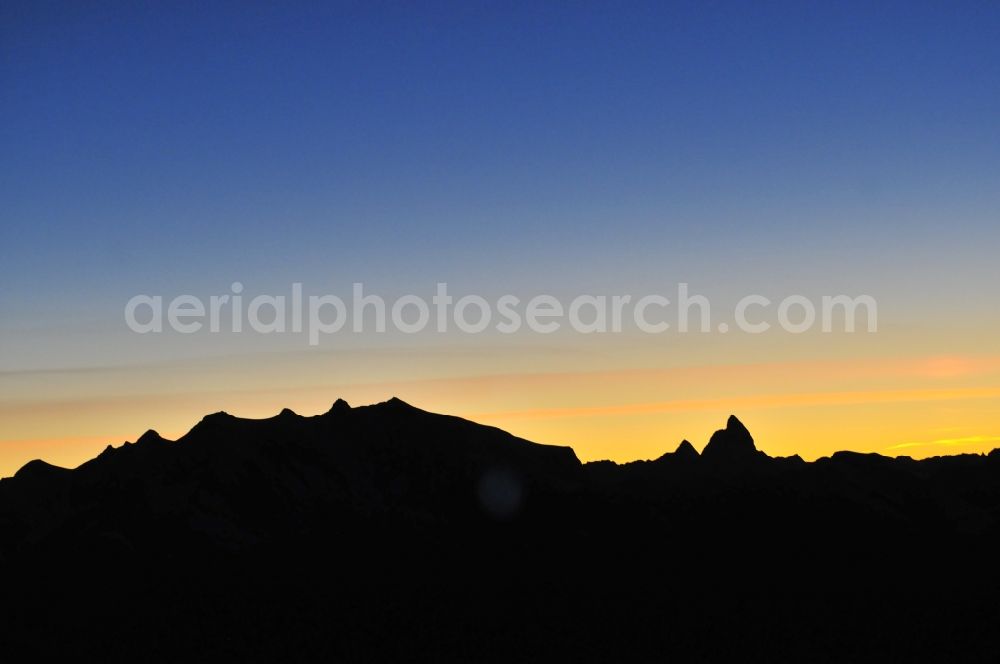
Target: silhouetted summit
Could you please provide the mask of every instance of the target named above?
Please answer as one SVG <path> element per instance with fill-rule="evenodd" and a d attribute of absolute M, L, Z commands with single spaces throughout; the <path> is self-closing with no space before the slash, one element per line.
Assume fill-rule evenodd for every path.
<path fill-rule="evenodd" d="M 707 461 L 718 463 L 745 463 L 766 458 L 763 452 L 757 450 L 751 435 L 744 425 L 733 414 L 728 418 L 726 428 L 715 432 L 702 452 L 702 458 Z"/>
<path fill-rule="evenodd" d="M 137 445 L 152 444 L 156 444 L 168 441 L 161 437 L 159 433 L 154 430 L 150 429 L 140 436 L 136 443 Z"/>
<path fill-rule="evenodd" d="M 698 453 L 692 444 L 685 439 L 680 444 L 673 454 L 678 458 L 681 459 L 693 460 L 698 458 Z"/>
<path fill-rule="evenodd" d="M 27 463 L 15 473 L 14 477 L 29 481 L 33 480 L 42 481 L 53 476 L 59 476 L 71 472 L 70 470 L 53 465 L 38 459 Z"/>
<path fill-rule="evenodd" d="M 331 414 L 339 412 L 345 412 L 350 410 L 350 406 L 347 401 L 338 398 L 332 405 L 327 414 Z"/>

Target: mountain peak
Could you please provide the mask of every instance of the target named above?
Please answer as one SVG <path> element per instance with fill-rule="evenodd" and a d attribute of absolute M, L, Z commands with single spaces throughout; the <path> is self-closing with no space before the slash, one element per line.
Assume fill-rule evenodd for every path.
<path fill-rule="evenodd" d="M 331 414 L 345 412 L 350 411 L 351 407 L 347 401 L 341 398 L 338 398 L 327 412 L 327 414 Z"/>
<path fill-rule="evenodd" d="M 387 406 L 398 409 L 403 409 L 416 410 L 416 408 L 408 403 L 397 397 L 393 396 L 388 400 L 379 405 Z"/>
<path fill-rule="evenodd" d="M 205 435 L 209 432 L 215 431 L 238 419 L 224 411 L 219 411 L 211 414 L 206 415 L 180 439 L 183 440 L 189 440 Z"/>
<path fill-rule="evenodd" d="M 165 440 L 158 432 L 152 429 L 148 429 L 135 443 L 141 445 L 160 442 Z"/>
<path fill-rule="evenodd" d="M 14 473 L 14 478 L 20 478 L 45 477 L 70 472 L 68 469 L 53 465 L 39 459 L 35 459 L 27 463 Z"/>
<path fill-rule="evenodd" d="M 224 426 L 237 420 L 237 417 L 225 411 L 218 411 L 204 416 L 200 422 L 195 426 L 206 426 L 215 427 L 220 425 Z"/>
<path fill-rule="evenodd" d="M 682 458 L 689 459 L 698 458 L 698 452 L 688 440 L 684 439 L 679 445 L 673 454 L 678 458 Z"/>
<path fill-rule="evenodd" d="M 740 420 L 734 415 L 730 415 L 725 429 L 716 431 L 702 452 L 702 457 L 708 460 L 726 462 L 740 462 L 754 459 L 763 454 L 756 449 L 752 436 Z"/>
<path fill-rule="evenodd" d="M 752 439 L 748 430 L 742 422 L 734 415 L 730 415 L 727 420 L 726 430 L 731 431 L 738 432 L 748 437 Z"/>

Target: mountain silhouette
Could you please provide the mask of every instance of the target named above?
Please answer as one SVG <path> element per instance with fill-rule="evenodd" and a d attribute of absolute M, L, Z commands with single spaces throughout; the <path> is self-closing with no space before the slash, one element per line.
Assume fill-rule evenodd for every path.
<path fill-rule="evenodd" d="M 687 460 L 689 461 L 693 461 L 699 457 L 698 453 L 692 444 L 685 439 L 679 445 L 677 449 L 673 452 L 674 458 Z"/>
<path fill-rule="evenodd" d="M 339 398 L 325 414 L 303 417 L 286 408 L 272 418 L 251 420 L 220 412 L 208 415 L 174 442 L 150 430 L 71 470 L 34 460 L 0 483 L 0 549 L 9 647 L 56 654 L 149 656 L 152 643 L 165 658 L 257 659 L 330 657 L 338 661 L 407 660 L 646 660 L 675 655 L 711 660 L 756 652 L 811 659 L 919 659 L 948 650 L 988 659 L 998 651 L 990 635 L 1000 615 L 996 599 L 1000 545 L 1000 452 L 917 460 L 843 451 L 808 464 L 798 457 L 772 458 L 757 449 L 749 430 L 733 415 L 699 453 L 688 440 L 653 461 L 581 463 L 571 448 L 538 444 L 468 420 L 426 412 L 396 399 L 355 409 Z M 109 615 L 118 622 L 111 632 L 100 623 Z"/>
<path fill-rule="evenodd" d="M 726 428 L 715 432 L 703 450 L 702 457 L 707 461 L 718 463 L 746 463 L 761 459 L 765 455 L 756 448 L 752 437 L 744 425 L 734 416 L 729 416 Z"/>

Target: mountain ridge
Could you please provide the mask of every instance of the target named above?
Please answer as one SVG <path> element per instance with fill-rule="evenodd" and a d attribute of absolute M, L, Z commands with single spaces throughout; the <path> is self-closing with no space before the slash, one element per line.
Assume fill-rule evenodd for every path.
<path fill-rule="evenodd" d="M 354 409 L 340 399 L 325 413 L 306 416 L 285 410 L 263 420 L 208 414 L 174 442 L 148 430 L 135 441 L 112 447 L 71 471 L 34 460 L 0 482 L 0 623 L 6 649 L 99 657 L 115 651 L 125 659 L 273 661 L 294 652 L 309 662 L 321 651 L 334 661 L 467 661 L 487 649 L 497 661 L 665 661 L 664 653 L 708 661 L 747 661 L 743 652 L 779 643 L 794 661 L 815 661 L 816 650 L 840 654 L 821 661 L 857 661 L 858 642 L 874 661 L 894 661 L 901 651 L 888 647 L 886 633 L 907 634 L 913 645 L 905 659 L 972 646 L 993 662 L 1000 551 L 1000 452 L 920 460 L 843 452 L 813 462 L 765 455 L 739 420 L 732 416 L 700 454 L 689 441 L 651 461 L 581 463 L 572 448 L 538 444 L 462 418 L 427 412 L 397 399 Z"/>
<path fill-rule="evenodd" d="M 852 450 L 840 450 L 811 461 L 805 461 L 797 454 L 787 457 L 771 457 L 756 447 L 753 438 L 743 423 L 733 414 L 727 418 L 726 427 L 715 431 L 700 452 L 685 438 L 673 452 L 666 452 L 656 459 L 672 458 L 677 455 L 690 459 L 699 458 L 728 463 L 743 462 L 753 459 L 793 459 L 808 463 L 815 463 L 834 458 L 842 458 L 852 455 L 866 455 L 873 458 L 912 460 L 908 455 L 889 456 L 874 452 L 859 452 Z M 191 438 L 196 431 L 208 425 L 214 426 L 221 422 L 238 422 L 243 423 L 270 422 L 295 418 L 322 418 L 360 409 L 387 408 L 434 414 L 412 405 L 398 397 L 394 396 L 384 401 L 353 408 L 345 399 L 337 398 L 327 411 L 313 415 L 301 415 L 288 408 L 283 408 L 275 415 L 263 418 L 248 418 L 236 416 L 224 411 L 207 414 L 187 432 L 174 440 L 166 439 L 153 429 L 149 429 L 133 442 L 125 441 L 117 447 L 110 444 L 98 455 L 74 468 L 69 468 L 52 464 L 39 458 L 28 461 L 10 477 L 0 477 L 0 481 L 13 478 L 30 466 L 34 468 L 41 464 L 57 470 L 72 471 L 95 460 L 105 454 L 128 446 L 165 443 L 182 443 Z M 916 461 L 928 461 L 958 457 L 987 457 L 1000 454 L 1000 447 L 989 452 L 931 456 Z M 624 462 L 596 459 L 584 463 L 611 463 L 619 466 L 655 461 L 652 459 L 638 459 Z M 540 446 L 573 449 L 569 446 L 526 441 Z M 438 415 L 442 417 L 451 417 L 483 427 L 494 428 L 455 416 Z"/>
<path fill-rule="evenodd" d="M 701 531 L 694 515 L 726 519 L 757 504 L 773 513 L 756 514 L 779 529 L 801 518 L 847 524 L 852 519 L 879 521 L 890 531 L 925 528 L 1000 532 L 1000 452 L 920 460 L 844 451 L 808 463 L 797 457 L 771 457 L 757 449 L 750 431 L 733 415 L 699 453 L 688 440 L 656 459 L 617 464 L 609 461 L 581 462 L 571 447 L 534 443 L 498 429 L 453 416 L 428 412 L 396 398 L 357 408 L 338 398 L 327 412 L 303 417 L 286 408 L 266 419 L 241 418 L 221 411 L 207 415 L 173 442 L 149 429 L 134 442 L 111 447 L 72 470 L 33 460 L 0 483 L 0 553 L 51 542 L 72 543 L 83 534 L 107 527 L 128 540 L 156 541 L 163 539 L 146 525 L 154 519 L 168 525 L 180 542 L 189 538 L 187 529 L 195 522 L 205 545 L 236 549 L 285 537 L 289 524 L 322 534 L 329 518 L 350 520 L 375 516 L 404 529 L 481 528 L 494 521 L 560 520 L 585 523 L 594 513 L 610 523 L 656 507 L 655 523 L 669 518 Z"/>

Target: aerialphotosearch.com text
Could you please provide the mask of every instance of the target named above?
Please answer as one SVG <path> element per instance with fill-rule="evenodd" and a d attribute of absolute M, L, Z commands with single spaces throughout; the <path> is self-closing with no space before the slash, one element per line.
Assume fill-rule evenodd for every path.
<path fill-rule="evenodd" d="M 323 336 L 350 331 L 357 333 L 384 333 L 390 329 L 406 334 L 458 332 L 476 335 L 490 330 L 509 335 L 525 330 L 547 335 L 565 328 L 582 334 L 620 333 L 630 329 L 649 334 L 738 331 L 756 335 L 776 328 L 796 335 L 816 328 L 824 332 L 854 332 L 861 326 L 867 333 L 877 332 L 877 303 L 871 295 L 825 295 L 816 299 L 793 294 L 776 301 L 755 293 L 740 298 L 726 321 L 713 324 L 710 298 L 690 292 L 688 283 L 680 282 L 670 297 L 661 293 L 605 295 L 583 294 L 568 299 L 541 293 L 525 299 L 511 294 L 489 299 L 472 293 L 455 298 L 445 282 L 438 283 L 429 299 L 413 293 L 390 299 L 367 291 L 362 283 L 353 283 L 349 299 L 331 293 L 304 295 L 301 282 L 292 283 L 289 294 L 245 294 L 242 282 L 233 282 L 230 292 L 204 297 L 183 294 L 168 298 L 161 295 L 140 294 L 129 299 L 124 308 L 125 323 L 134 332 L 144 334 L 172 331 L 183 334 L 251 331 L 258 334 L 294 333 L 307 335 L 309 345 L 317 346 Z"/>

